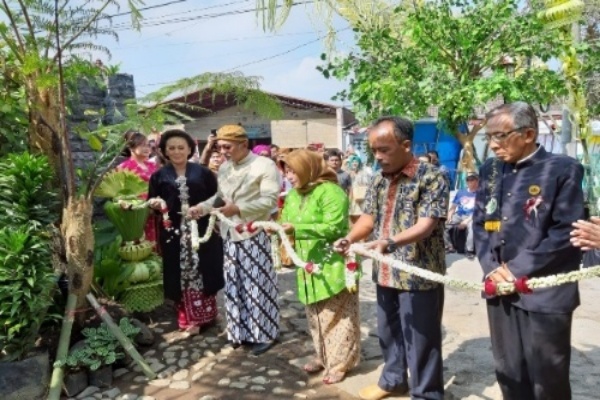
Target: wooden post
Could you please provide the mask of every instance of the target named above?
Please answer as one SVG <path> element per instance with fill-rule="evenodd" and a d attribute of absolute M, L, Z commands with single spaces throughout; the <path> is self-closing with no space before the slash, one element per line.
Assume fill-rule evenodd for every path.
<path fill-rule="evenodd" d="M 67 302 L 60 335 L 56 358 L 57 361 L 65 360 L 68 354 L 70 340 L 74 317 L 74 312 L 77 301 L 77 296 L 70 292 Z M 48 397 L 48 400 L 60 400 L 61 393 L 64 374 L 64 366 L 55 366 L 53 370 Z"/>
<path fill-rule="evenodd" d="M 104 308 L 100 305 L 95 297 L 90 292 L 85 296 L 89 302 L 106 325 L 111 333 L 116 337 L 125 350 L 142 369 L 145 375 L 150 379 L 156 379 L 156 374 L 149 366 L 144 359 L 135 348 L 132 343 L 116 324 Z"/>

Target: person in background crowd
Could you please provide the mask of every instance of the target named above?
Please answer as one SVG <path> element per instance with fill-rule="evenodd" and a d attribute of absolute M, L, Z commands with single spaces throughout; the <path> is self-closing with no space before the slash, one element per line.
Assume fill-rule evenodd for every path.
<path fill-rule="evenodd" d="M 436 167 L 431 164 L 419 162 L 411 152 L 414 129 L 412 121 L 399 117 L 381 117 L 372 126 L 368 134 L 369 145 L 382 170 L 372 179 L 366 194 L 363 213 L 348 235 L 334 243 L 334 249 L 346 255 L 351 244 L 369 237 L 372 241 L 365 244 L 368 248 L 384 253 L 393 258 L 439 274 L 445 274 L 446 266 L 443 237 L 443 223 L 447 210 L 448 189 L 447 182 Z M 444 299 L 444 287 L 437 283 L 410 275 L 385 263 L 373 262 L 373 279 L 377 285 L 377 329 L 384 360 L 384 366 L 378 383 L 365 387 L 358 392 L 362 400 L 379 400 L 394 394 L 404 394 L 410 389 L 411 399 L 444 399 L 444 388 L 441 347 L 442 343 L 441 323 Z M 409 369 L 411 382 L 409 386 L 408 377 Z"/>
<path fill-rule="evenodd" d="M 221 221 L 220 231 L 224 241 L 225 265 L 225 302 L 227 313 L 227 336 L 235 348 L 242 344 L 252 346 L 252 352 L 256 355 L 262 354 L 272 347 L 279 332 L 279 314 L 277 277 L 272 264 L 271 253 L 271 244 L 268 236 L 263 229 L 238 231 Z M 214 208 L 228 218 L 244 226 L 254 221 L 266 221 L 270 219 L 272 210 L 276 207 L 280 186 L 277 168 L 270 158 L 258 156 L 250 151 L 248 137 L 243 127 L 238 125 L 225 125 L 217 130 L 217 141 L 221 152 L 227 160 L 220 168 L 218 174 L 218 193 L 210 199 L 190 209 L 191 215 L 195 217 L 206 214 Z"/>
<path fill-rule="evenodd" d="M 420 162 L 429 163 L 431 163 L 431 156 L 430 158 L 429 154 L 422 154 L 417 157 Z"/>
<path fill-rule="evenodd" d="M 271 150 L 269 145 L 264 145 L 260 144 L 253 147 L 252 152 L 257 155 L 265 157 L 271 158 Z"/>
<path fill-rule="evenodd" d="M 352 182 L 352 189 L 350 195 L 350 206 L 349 213 L 351 222 L 356 224 L 356 222 L 362 214 L 362 207 L 364 202 L 367 189 L 372 175 L 368 169 L 363 167 L 362 161 L 358 156 L 354 155 L 348 158 L 348 167 Z"/>
<path fill-rule="evenodd" d="M 124 161 L 117 166 L 117 170 L 125 170 L 133 172 L 145 182 L 149 182 L 151 176 L 157 169 L 157 165 L 149 160 L 151 152 L 151 148 L 146 136 L 139 132 L 128 132 L 124 135 L 126 143 L 123 153 L 128 159 Z M 153 242 L 157 242 L 157 220 L 152 214 L 148 219 L 144 231 L 146 240 Z M 142 197 L 146 200 L 147 196 L 145 193 Z"/>
<path fill-rule="evenodd" d="M 341 165 L 342 170 L 347 171 L 345 172 L 350 172 L 349 165 L 348 161 L 350 157 L 354 156 L 358 157 L 352 145 L 349 145 L 346 150 L 346 151 L 343 156 L 342 163 L 342 167 Z"/>
<path fill-rule="evenodd" d="M 582 188 L 583 166 L 571 157 L 549 153 L 537 141 L 539 135 L 537 114 L 532 106 L 523 101 L 499 106 L 486 115 L 486 140 L 497 157 L 487 160 L 480 170 L 480 188 L 477 193 L 473 222 L 475 247 L 486 281 L 490 283 L 512 283 L 521 278 L 537 278 L 579 270 L 581 251 L 570 243 L 572 224 L 584 217 L 584 201 Z M 558 286 L 530 292 L 487 297 L 487 309 L 497 378 L 504 399 L 511 400 L 529 399 L 536 400 L 569 400 L 572 396 L 569 378 L 571 347 L 571 333 L 573 312 L 580 303 L 578 283 L 568 283 Z"/>
<path fill-rule="evenodd" d="M 573 224 L 574 229 L 571 233 L 571 242 L 574 246 L 582 248 L 583 251 L 600 250 L 600 217 L 592 216 L 589 221 L 579 220 Z"/>
<path fill-rule="evenodd" d="M 349 194 L 352 185 L 352 181 L 350 176 L 348 173 L 341 169 L 342 161 L 342 154 L 339 150 L 335 149 L 329 149 L 325 154 L 325 158 L 329 167 L 335 171 L 337 175 L 339 184 L 346 193 Z"/>
<path fill-rule="evenodd" d="M 346 267 L 345 259 L 339 254 L 330 254 L 328 250 L 335 239 L 348 233 L 348 198 L 337 182 L 337 176 L 326 164 L 322 157 L 314 152 L 302 149 L 291 152 L 282 161 L 288 178 L 295 188 L 289 193 L 280 221 L 286 231 L 295 235 L 295 248 L 301 259 L 318 264 L 322 269 L 322 273 L 312 274 L 298 268 L 298 298 L 306 307 L 306 313 L 317 356 L 303 367 L 307 373 L 315 373 L 324 369 L 323 383 L 330 384 L 341 382 L 349 370 L 358 364 L 360 357 L 360 331 L 358 291 L 350 292 L 346 287 L 345 271 Z"/>
<path fill-rule="evenodd" d="M 164 294 L 166 298 L 175 302 L 177 306 L 179 328 L 193 334 L 197 334 L 203 326 L 211 325 L 216 319 L 218 314 L 216 298 L 216 293 L 224 287 L 223 270 L 223 246 L 219 235 L 214 235 L 196 251 L 192 250 L 191 234 L 186 218 L 187 211 L 200 202 L 214 195 L 217 189 L 216 177 L 205 167 L 189 161 L 194 151 L 195 142 L 185 131 L 175 129 L 164 132 L 161 139 L 160 148 L 170 162 L 151 176 L 149 188 L 150 207 L 158 212 L 161 208 L 161 204 L 156 198 L 164 200 L 167 204 L 169 219 L 172 223 L 172 228 L 162 226 L 159 232 L 163 263 Z M 203 236 L 208 228 L 208 216 L 198 221 L 199 236 Z"/>
<path fill-rule="evenodd" d="M 446 223 L 445 237 L 446 249 L 449 253 L 456 250 L 453 248 L 449 230 L 456 225 L 460 229 L 467 230 L 465 249 L 468 259 L 474 259 L 473 223 L 473 214 L 475 207 L 475 203 L 476 193 L 479 187 L 479 177 L 477 173 L 473 172 L 469 172 L 466 177 L 467 189 L 462 189 L 457 192 L 450 207 Z"/>
<path fill-rule="evenodd" d="M 205 146 L 199 159 L 200 164 L 208 167 L 213 173 L 217 174 L 218 170 L 222 164 L 225 160 L 216 146 L 216 130 L 212 130 L 210 135 L 208 137 L 207 143 Z"/>
<path fill-rule="evenodd" d="M 271 144 L 270 147 L 270 155 L 272 160 L 277 164 L 277 163 L 279 159 L 279 150 L 280 150 L 279 146 L 275 144 Z"/>
<path fill-rule="evenodd" d="M 450 181 L 450 172 L 446 166 L 442 164 L 441 164 L 438 152 L 435 150 L 431 150 L 427 152 L 427 155 L 429 155 L 431 163 L 439 168 L 444 177 L 446 178 L 449 183 Z"/>

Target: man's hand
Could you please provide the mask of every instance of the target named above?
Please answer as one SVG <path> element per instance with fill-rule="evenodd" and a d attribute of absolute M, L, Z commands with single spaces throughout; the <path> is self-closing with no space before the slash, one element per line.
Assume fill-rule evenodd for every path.
<path fill-rule="evenodd" d="M 515 280 L 515 278 L 508 268 L 506 264 L 502 264 L 502 265 L 487 276 L 494 282 L 497 283 L 513 283 Z"/>
<path fill-rule="evenodd" d="M 238 207 L 234 204 L 230 202 L 226 202 L 224 206 L 216 209 L 216 211 L 222 213 L 225 217 L 229 218 L 233 216 L 241 214 L 240 213 L 240 211 Z"/>
<path fill-rule="evenodd" d="M 369 242 L 368 242 L 364 245 L 367 249 L 376 251 L 380 253 L 385 254 L 388 246 L 388 241 L 386 240 L 377 240 Z"/>
<path fill-rule="evenodd" d="M 205 210 L 199 205 L 195 205 L 197 206 L 189 207 L 188 211 L 187 216 L 192 219 L 196 219 L 200 218 L 205 215 Z"/>
<path fill-rule="evenodd" d="M 350 240 L 347 238 L 341 238 L 333 243 L 333 250 L 338 253 L 345 256 L 348 256 L 350 245 L 352 244 Z"/>
<path fill-rule="evenodd" d="M 587 251 L 595 249 L 600 249 L 600 217 L 591 217 L 590 221 L 579 220 L 573 224 L 575 229 L 571 232 L 571 243 L 576 247 L 580 247 L 582 250 Z"/>

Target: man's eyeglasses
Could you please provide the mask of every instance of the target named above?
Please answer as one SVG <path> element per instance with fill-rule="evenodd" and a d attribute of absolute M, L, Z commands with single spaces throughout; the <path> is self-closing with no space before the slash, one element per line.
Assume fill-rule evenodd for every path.
<path fill-rule="evenodd" d="M 512 134 L 518 132 L 523 129 L 528 128 L 526 127 L 521 127 L 505 132 L 496 132 L 486 133 L 484 139 L 487 142 L 502 143 L 508 139 Z"/>
<path fill-rule="evenodd" d="M 232 149 L 234 145 L 228 144 L 224 145 L 217 145 L 216 148 L 218 150 L 223 150 L 228 151 Z"/>

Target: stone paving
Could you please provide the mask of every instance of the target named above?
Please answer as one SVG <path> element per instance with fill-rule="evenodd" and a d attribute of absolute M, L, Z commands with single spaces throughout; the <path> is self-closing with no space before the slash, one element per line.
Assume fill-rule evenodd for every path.
<path fill-rule="evenodd" d="M 370 264 L 367 263 L 361 286 L 361 328 L 362 364 L 340 384 L 329 386 L 322 384 L 319 376 L 309 376 L 299 368 L 313 353 L 312 343 L 307 333 L 303 306 L 295 298 L 295 273 L 286 269 L 279 274 L 282 333 L 278 345 L 263 355 L 255 356 L 243 347 L 234 350 L 226 341 L 224 317 L 215 325 L 198 336 L 190 337 L 176 329 L 174 312 L 171 320 L 153 321 L 149 325 L 158 338 L 153 347 L 141 351 L 147 361 L 158 374 L 158 379 L 149 381 L 135 365 L 115 370 L 113 387 L 108 389 L 89 387 L 76 399 L 152 400 L 281 399 L 355 399 L 359 388 L 377 381 L 382 361 L 376 334 L 374 285 L 370 280 Z M 495 380 L 484 303 L 478 294 L 447 289 L 444 316 L 444 370 L 446 386 L 446 399 L 491 400 L 502 399 Z M 582 306 L 576 311 L 573 332 L 572 379 L 574 398 L 584 400 L 598 399 L 597 388 L 600 383 L 600 315 L 596 305 L 600 303 L 600 280 L 596 279 L 582 283 Z M 463 279 L 480 280 L 480 271 L 477 263 L 456 255 L 449 255 L 448 260 L 450 274 Z M 406 399 L 409 397 L 390 397 L 390 399 Z M 222 310 L 222 294 L 218 299 Z"/>

